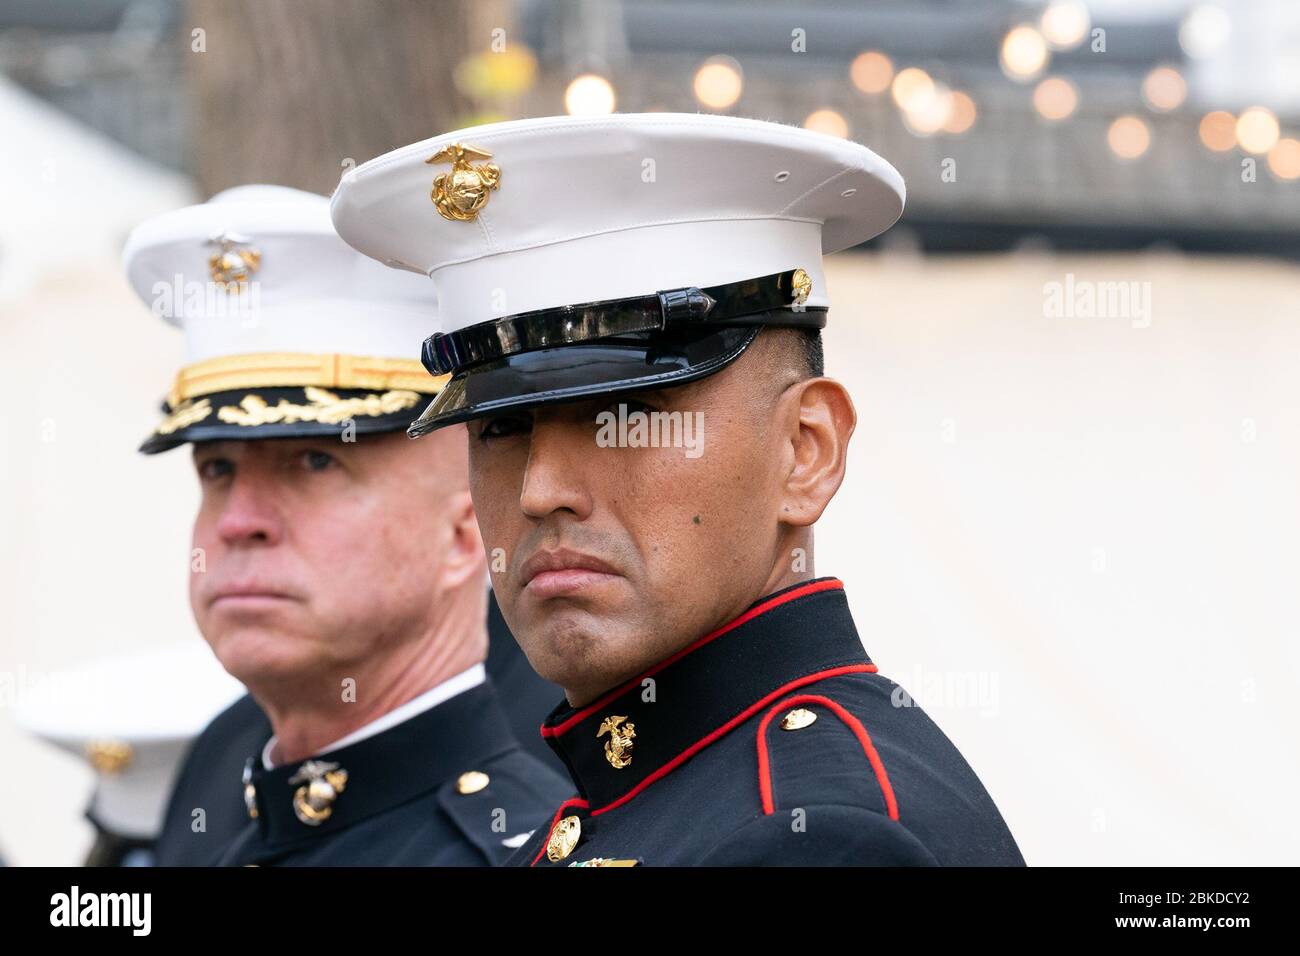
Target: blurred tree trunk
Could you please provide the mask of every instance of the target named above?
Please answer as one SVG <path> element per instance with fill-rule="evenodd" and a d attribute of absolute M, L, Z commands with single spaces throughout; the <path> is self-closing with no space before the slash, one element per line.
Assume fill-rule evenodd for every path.
<path fill-rule="evenodd" d="M 510 4 L 499 0 L 190 0 L 181 39 L 190 46 L 193 166 L 200 189 L 206 195 L 237 184 L 266 182 L 331 193 L 349 159 L 356 165 L 388 150 L 455 128 L 473 107 L 452 81 L 455 67 L 467 54 L 488 48 L 493 27 L 506 27 Z"/>

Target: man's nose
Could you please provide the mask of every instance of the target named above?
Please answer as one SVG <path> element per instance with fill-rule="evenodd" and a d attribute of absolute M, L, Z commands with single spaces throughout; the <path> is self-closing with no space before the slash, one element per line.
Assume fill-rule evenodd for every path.
<path fill-rule="evenodd" d="M 529 451 L 521 489 L 520 504 L 522 511 L 530 517 L 543 518 L 558 511 L 568 511 L 581 521 L 589 516 L 593 507 L 587 480 L 589 469 L 598 464 L 593 430 L 576 427 L 576 423 L 568 421 L 550 421 L 538 413 L 529 436 Z"/>
<path fill-rule="evenodd" d="M 217 533 L 227 545 L 250 544 L 276 544 L 282 539 L 283 526 L 272 485 L 254 476 L 237 474 L 225 499 L 217 525 Z"/>

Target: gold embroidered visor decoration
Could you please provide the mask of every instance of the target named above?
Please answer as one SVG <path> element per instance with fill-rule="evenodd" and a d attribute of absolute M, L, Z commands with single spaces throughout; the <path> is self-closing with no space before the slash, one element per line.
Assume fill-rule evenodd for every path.
<path fill-rule="evenodd" d="M 451 376 L 432 377 L 418 360 L 357 356 L 348 354 L 254 353 L 219 357 L 186 366 L 179 371 L 167 398 L 169 408 L 175 410 L 188 400 L 222 391 L 279 387 L 315 387 L 329 389 L 364 389 L 378 392 L 409 391 L 424 394 L 437 394 Z"/>
<path fill-rule="evenodd" d="M 224 406 L 218 410 L 218 419 L 225 423 L 243 426 L 255 426 L 271 424 L 294 424 L 302 422 L 317 422 L 327 424 L 339 424 L 359 416 L 375 417 L 396 413 L 415 406 L 420 400 L 420 394 L 407 390 L 391 390 L 385 393 L 345 398 L 323 389 L 308 387 L 303 391 L 310 404 L 302 405 L 281 399 L 274 407 L 259 396 L 251 394 L 244 396 L 238 406 Z"/>

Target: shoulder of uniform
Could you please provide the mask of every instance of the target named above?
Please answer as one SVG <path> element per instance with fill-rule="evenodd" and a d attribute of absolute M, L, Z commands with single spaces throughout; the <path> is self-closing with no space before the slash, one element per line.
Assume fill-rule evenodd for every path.
<path fill-rule="evenodd" d="M 271 736 L 272 730 L 269 720 L 251 695 L 245 694 L 213 718 L 187 747 L 172 787 L 172 801 L 192 784 L 203 788 L 210 779 L 214 767 L 223 768 L 234 759 L 240 761 L 254 754 L 256 747 Z"/>
<path fill-rule="evenodd" d="M 705 866 L 939 866 L 938 860 L 905 825 L 881 813 L 855 806 L 813 804 L 754 818 L 715 844 L 699 863 Z"/>
<path fill-rule="evenodd" d="M 900 810 L 886 761 L 877 743 L 889 719 L 886 687 L 859 681 L 849 684 L 834 679 L 802 688 L 774 703 L 758 715 L 756 734 L 758 787 L 763 814 L 772 815 L 781 809 L 815 804 L 848 806 L 875 812 L 892 821 L 900 820 Z"/>
<path fill-rule="evenodd" d="M 556 806 L 572 793 L 572 786 L 550 768 L 520 749 L 513 748 L 473 768 L 469 768 L 443 784 L 437 791 L 438 804 L 468 841 L 474 844 L 492 864 L 502 863 L 524 844 L 538 828 L 546 826 Z"/>

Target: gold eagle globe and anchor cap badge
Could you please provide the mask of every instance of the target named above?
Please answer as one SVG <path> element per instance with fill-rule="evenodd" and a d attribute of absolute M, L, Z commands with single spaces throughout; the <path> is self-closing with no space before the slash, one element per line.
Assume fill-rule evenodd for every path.
<path fill-rule="evenodd" d="M 474 146 L 456 143 L 444 147 L 426 160 L 426 164 L 451 163 L 453 168 L 448 172 L 440 174 L 433 181 L 430 197 L 440 215 L 448 221 L 472 222 L 488 201 L 490 192 L 499 188 L 501 173 L 500 167 L 493 163 L 471 164 L 471 160 L 491 159 L 491 152 Z"/>
<path fill-rule="evenodd" d="M 319 826 L 331 817 L 333 810 L 333 805 L 346 786 L 349 773 L 338 764 L 324 761 L 310 760 L 302 764 L 289 781 L 289 785 L 302 784 L 294 793 L 293 806 L 299 821 L 310 826 Z"/>
<path fill-rule="evenodd" d="M 239 294 L 260 268 L 262 257 L 261 251 L 251 246 L 251 238 L 237 234 L 224 231 L 213 235 L 206 244 L 220 246 L 219 251 L 213 254 L 208 261 L 210 278 L 218 288 L 230 294 Z"/>

